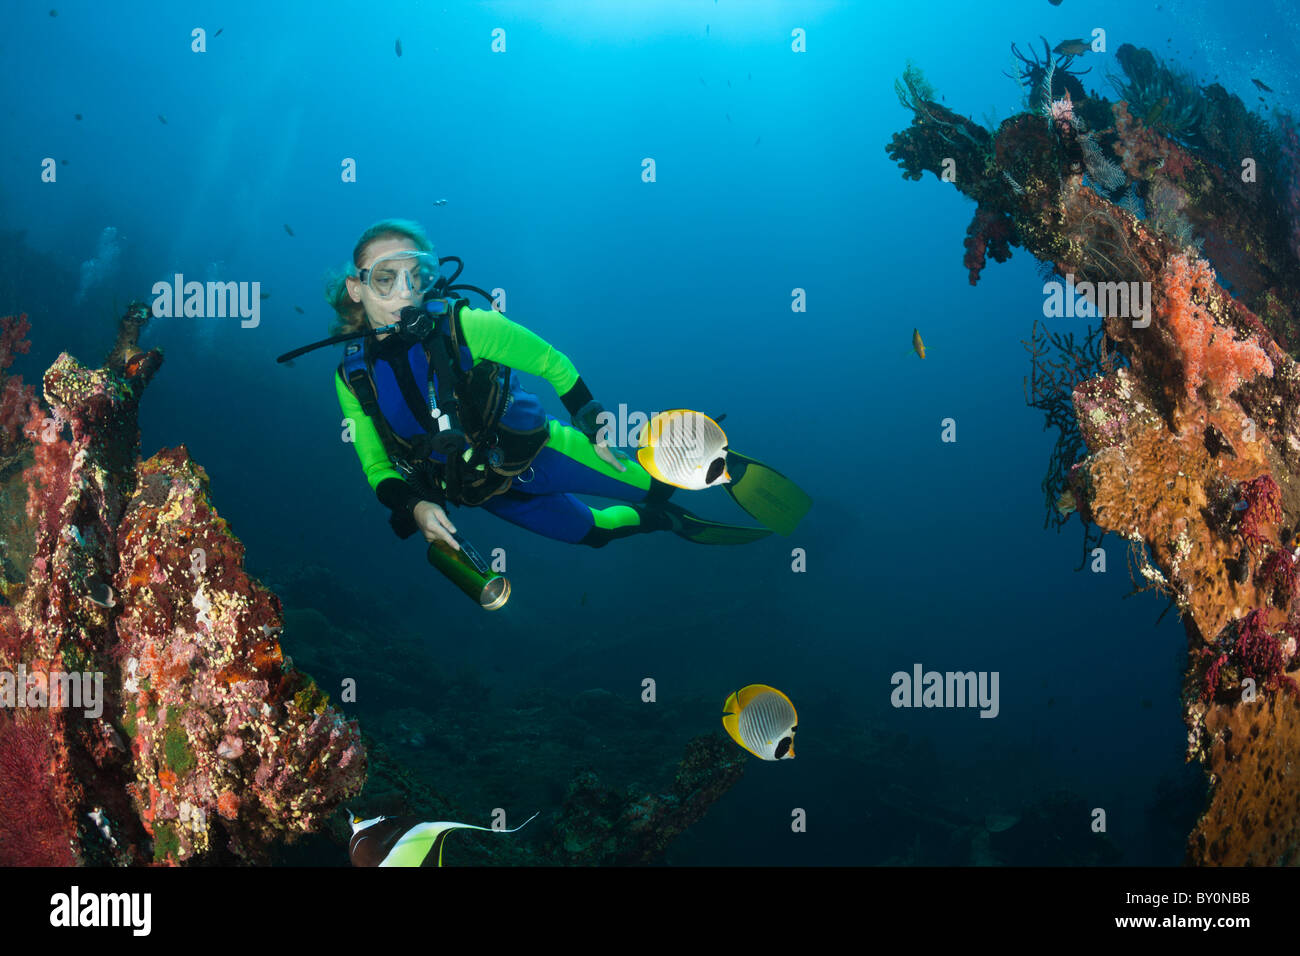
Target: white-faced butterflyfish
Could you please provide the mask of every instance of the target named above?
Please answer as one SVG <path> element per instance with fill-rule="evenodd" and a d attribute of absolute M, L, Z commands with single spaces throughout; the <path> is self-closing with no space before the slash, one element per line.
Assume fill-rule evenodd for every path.
<path fill-rule="evenodd" d="M 645 470 L 658 480 L 683 489 L 698 490 L 731 481 L 726 469 L 727 438 L 717 421 L 702 413 L 681 409 L 657 413 L 642 429 L 636 443 L 639 447 L 636 458 Z"/>
<path fill-rule="evenodd" d="M 723 704 L 723 727 L 736 743 L 752 754 L 762 759 L 771 761 L 794 758 L 793 736 L 797 728 L 797 716 L 794 706 L 784 693 L 768 685 L 754 684 L 732 693 Z"/>

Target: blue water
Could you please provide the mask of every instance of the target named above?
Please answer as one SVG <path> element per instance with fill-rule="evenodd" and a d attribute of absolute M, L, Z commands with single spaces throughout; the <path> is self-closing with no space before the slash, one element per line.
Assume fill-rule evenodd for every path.
<path fill-rule="evenodd" d="M 1107 46 L 1144 45 L 1255 103 L 1252 76 L 1293 100 L 1300 26 L 1290 4 L 1263 3 L 1246 19 L 1229 3 L 1013 2 L 976 12 L 966 3 L 930 2 L 916 9 L 852 2 L 418 3 L 104 5 L 51 0 L 12 11 L 0 45 L 9 78 L 0 161 L 0 313 L 28 312 L 34 349 L 14 367 L 30 381 L 63 349 L 96 363 L 110 344 L 115 310 L 173 275 L 263 283 L 261 324 L 242 329 L 237 319 L 157 319 L 144 341 L 167 352 L 142 409 L 143 454 L 183 442 L 211 476 L 213 501 L 245 543 L 253 570 L 311 562 L 331 569 L 421 630 L 440 665 L 478 668 L 503 700 L 577 643 L 591 646 L 601 687 L 635 699 L 646 675 L 666 694 L 717 698 L 751 681 L 778 685 L 800 706 L 799 759 L 759 764 L 674 847 L 673 863 L 877 863 L 915 824 L 862 809 L 899 783 L 973 819 L 1023 808 L 1058 788 L 1107 813 L 1107 833 L 1125 863 L 1176 864 L 1197 809 L 1178 697 L 1186 644 L 1177 618 L 1153 595 L 1131 597 L 1122 541 L 1106 539 L 1107 573 L 1080 572 L 1081 530 L 1044 531 L 1041 481 L 1054 438 L 1024 401 L 1025 340 L 1043 299 L 1033 260 L 1022 250 L 969 286 L 961 242 L 974 205 L 934 178 L 905 182 L 883 147 L 910 119 L 891 89 L 910 58 L 953 108 L 981 120 L 1019 109 L 1008 46 L 1108 32 Z M 480 549 L 505 548 L 516 593 L 506 611 L 485 617 L 435 575 L 415 542 L 395 539 L 341 432 L 330 348 L 278 367 L 275 355 L 328 334 L 323 274 L 345 262 L 360 231 L 386 216 L 419 219 L 441 253 L 465 258 L 464 281 L 508 291 L 507 313 L 569 356 L 606 407 L 724 410 L 731 445 L 785 470 L 817 501 L 795 536 L 737 549 L 702 549 L 665 535 L 619 541 L 598 552 L 544 540 L 469 510 L 453 517 Z M 892 708 L 890 675 L 913 667 L 1000 673 L 1000 713 Z M 877 762 L 858 743 L 906 733 L 908 760 Z M 691 494 L 692 508 L 723 521 L 743 518 L 720 491 Z M 1110 53 L 1085 57 L 1085 86 L 1109 94 Z M 924 363 L 908 350 L 915 326 L 931 350 Z M 790 833 L 793 807 L 808 810 L 808 833 Z M 56 183 L 40 181 L 42 158 L 58 159 Z M 792 547 L 807 550 L 807 573 L 791 572 Z M 551 412 L 564 415 L 553 391 L 532 381 Z M 790 52 L 794 27 L 807 30 L 807 53 Z M 791 312 L 792 289 L 807 290 L 807 312 Z M 957 442 L 939 441 L 944 418 L 956 419 Z M 207 52 L 191 52 L 193 28 L 207 30 Z M 358 182 L 341 182 L 343 159 L 356 160 Z M 643 158 L 656 160 L 657 182 L 641 182 Z M 921 840 L 916 861 L 948 860 Z M 506 53 L 490 50 L 495 28 L 505 30 Z M 1036 862 L 1067 862 L 1047 843 Z M 1090 815 L 1060 822 L 1088 832 Z"/>

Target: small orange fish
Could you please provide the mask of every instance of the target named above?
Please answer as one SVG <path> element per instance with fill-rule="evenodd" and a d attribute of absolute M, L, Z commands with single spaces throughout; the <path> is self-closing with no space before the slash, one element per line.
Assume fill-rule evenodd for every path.
<path fill-rule="evenodd" d="M 925 346 L 920 335 L 918 330 L 914 328 L 912 340 L 912 346 L 917 355 L 922 359 L 926 358 Z"/>

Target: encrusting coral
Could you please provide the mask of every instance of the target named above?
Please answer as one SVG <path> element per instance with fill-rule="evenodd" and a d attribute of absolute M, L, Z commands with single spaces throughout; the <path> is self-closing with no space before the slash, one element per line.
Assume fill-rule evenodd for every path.
<path fill-rule="evenodd" d="M 1300 231 L 1300 202 L 1289 202 L 1297 140 L 1289 117 L 1278 117 L 1274 131 L 1218 85 L 1200 89 L 1144 51 L 1126 46 L 1118 57 L 1130 79 L 1118 85 L 1126 104 L 1072 90 L 1069 114 L 1087 124 L 1048 122 L 1032 111 L 1007 120 L 992 134 L 932 101 L 934 91 L 914 80 L 913 121 L 887 148 L 909 179 L 929 170 L 941 179 L 950 162 L 973 174 L 955 179 L 956 188 L 978 202 L 977 223 L 1009 216 L 1008 241 L 1029 251 L 1098 307 L 1107 348 L 1090 353 L 1066 341 L 1067 360 L 1053 359 L 1037 329 L 1030 349 L 1035 365 L 1033 405 L 1054 414 L 1064 437 L 1057 448 L 1078 451 L 1076 460 L 1054 460 L 1046 485 L 1062 513 L 1078 513 L 1086 526 L 1126 538 L 1138 587 L 1167 594 L 1183 616 L 1189 651 L 1183 698 L 1190 758 L 1204 762 L 1211 786 L 1209 805 L 1187 845 L 1191 863 L 1300 863 L 1300 808 L 1293 765 L 1300 767 L 1300 704 L 1296 690 L 1300 620 L 1293 615 L 1300 555 L 1300 368 L 1286 349 L 1300 319 L 1300 264 L 1291 245 Z M 972 282 L 978 275 L 971 260 L 973 227 L 965 243 Z M 1075 423 L 1062 415 L 1068 398 Z"/>
<path fill-rule="evenodd" d="M 123 318 L 118 341 L 103 368 L 89 369 L 62 354 L 43 376 L 48 411 L 36 405 L 26 428 L 25 482 L 33 558 L 15 607 L 0 610 L 0 670 L 26 675 L 16 692 L 47 701 L 49 706 L 0 726 L 0 819 L 22 819 L 39 808 L 41 839 L 20 839 L 0 823 L 0 864 L 41 862 L 186 863 L 204 860 L 262 859 L 271 841 L 309 832 L 365 783 L 366 759 L 358 728 L 331 708 L 325 695 L 283 655 L 277 637 L 282 624 L 279 601 L 243 572 L 243 548 L 208 499 L 206 475 L 181 446 L 139 462 L 138 404 L 145 388 L 162 363 L 162 353 L 141 351 L 134 342 L 148 315 L 145 307 L 134 303 Z M 79 701 L 62 675 L 98 675 L 103 698 Z"/>

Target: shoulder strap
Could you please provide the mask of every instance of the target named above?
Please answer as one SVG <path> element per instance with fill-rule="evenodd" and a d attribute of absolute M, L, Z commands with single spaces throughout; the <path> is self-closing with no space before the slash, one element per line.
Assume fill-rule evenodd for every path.
<path fill-rule="evenodd" d="M 382 420 L 382 416 L 379 412 L 376 390 L 361 343 L 354 342 L 348 345 L 345 350 L 344 358 L 339 367 L 340 374 L 361 405 L 364 413 L 373 421 Z"/>
<path fill-rule="evenodd" d="M 361 405 L 363 411 L 373 424 L 390 459 L 399 465 L 411 458 L 427 457 L 427 450 L 422 454 L 410 443 L 402 441 L 392 430 L 379 405 L 376 388 L 370 365 L 370 349 L 373 338 L 366 338 L 364 344 L 352 343 L 347 346 L 340 370 L 346 383 Z"/>

